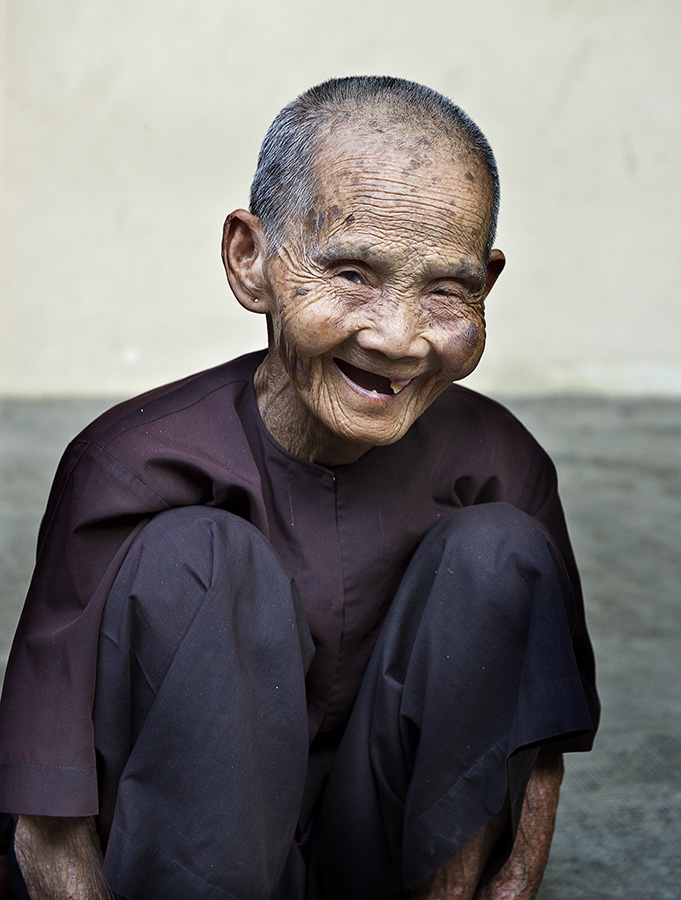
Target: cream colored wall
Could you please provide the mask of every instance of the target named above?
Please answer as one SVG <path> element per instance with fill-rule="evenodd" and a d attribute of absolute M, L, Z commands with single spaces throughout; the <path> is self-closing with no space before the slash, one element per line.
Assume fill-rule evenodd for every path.
<path fill-rule="evenodd" d="M 142 390 L 261 345 L 262 320 L 242 312 L 227 290 L 218 253 L 221 223 L 228 210 L 245 204 L 259 142 L 276 111 L 303 88 L 334 75 L 386 72 L 422 81 L 454 98 L 479 122 L 497 152 L 502 175 L 502 213 L 498 244 L 508 253 L 508 268 L 489 300 L 489 349 L 471 385 L 496 392 L 592 391 L 616 394 L 681 393 L 679 290 L 675 238 L 681 232 L 680 181 L 679 30 L 681 7 L 675 0 L 455 0 L 310 2 L 245 4 L 224 0 L 5 0 L 1 10 L 2 94 L 2 326 L 0 334 L 0 392 L 12 395 L 124 394 Z"/>

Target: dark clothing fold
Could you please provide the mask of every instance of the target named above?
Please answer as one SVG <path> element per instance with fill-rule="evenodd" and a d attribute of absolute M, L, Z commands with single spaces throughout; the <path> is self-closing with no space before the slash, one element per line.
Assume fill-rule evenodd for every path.
<path fill-rule="evenodd" d="M 268 542 L 248 523 L 224 511 L 190 507 L 161 513 L 142 531 L 124 562 L 105 607 L 100 639 L 94 718 L 100 777 L 100 833 L 105 850 L 105 873 L 115 892 L 131 900 L 219 900 L 377 900 L 405 896 L 409 888 L 450 859 L 509 800 L 514 825 L 539 745 L 591 730 L 591 720 L 572 652 L 569 617 L 574 597 L 549 535 L 532 518 L 505 504 L 494 503 L 451 512 L 427 533 L 411 561 L 382 627 L 348 725 L 336 749 L 309 754 L 304 681 L 314 650 L 296 587 Z M 497 847 L 492 868 L 501 864 L 511 845 L 512 827 Z M 300 818 L 305 790 L 312 794 Z"/>
<path fill-rule="evenodd" d="M 555 751 L 589 749 L 598 718 L 593 662 L 578 577 L 559 500 L 554 467 L 545 452 L 510 413 L 496 403 L 454 384 L 444 392 L 395 445 L 374 448 L 354 464 L 330 469 L 295 457 L 277 445 L 263 426 L 254 400 L 253 375 L 264 354 L 258 352 L 135 398 L 106 412 L 71 443 L 59 466 L 40 531 L 35 571 L 9 660 L 0 710 L 0 809 L 25 814 L 70 816 L 98 814 L 103 756 L 96 754 L 93 714 L 100 621 L 113 586 L 139 550 L 138 539 L 152 523 L 175 510 L 197 506 L 235 516 L 270 549 L 265 571 L 275 572 L 272 607 L 262 622 L 295 609 L 295 637 L 288 636 L 303 669 L 290 674 L 299 700 L 303 677 L 305 754 L 309 753 L 306 784 L 295 786 L 302 810 L 314 809 L 319 790 L 316 780 L 326 773 L 346 730 L 376 644 L 387 625 L 414 554 L 426 534 L 452 514 L 503 503 L 530 517 L 550 536 L 552 552 L 570 585 L 572 599 L 562 614 L 568 621 L 551 623 L 569 643 L 579 691 L 566 690 L 566 705 L 588 706 L 591 726 L 535 736 L 530 713 L 510 723 L 519 743 L 550 740 Z M 191 613 L 174 662 L 165 674 L 144 669 L 139 659 L 130 670 L 137 686 L 129 732 L 145 722 L 134 744 L 139 755 L 150 714 L 141 701 L 154 695 L 155 679 L 172 677 L 201 617 L 212 606 Z M 520 679 L 520 690 L 552 698 L 554 689 L 543 679 Z M 146 641 L 177 641 L 157 618 L 155 628 L 137 636 Z M 104 771 L 102 822 L 106 822 L 110 790 L 124 797 Z M 204 589 L 203 574 L 186 570 L 186 580 Z M 418 726 L 402 721 L 400 742 Z M 294 733 L 300 738 L 301 712 L 296 706 Z M 136 784 L 132 774 L 124 777 L 125 792 Z M 296 871 L 295 853 L 283 870 Z M 263 727 L 272 741 L 268 711 Z M 153 603 L 169 602 L 161 590 Z M 202 703 L 211 692 L 205 682 Z M 226 796 L 217 805 L 228 811 Z"/>

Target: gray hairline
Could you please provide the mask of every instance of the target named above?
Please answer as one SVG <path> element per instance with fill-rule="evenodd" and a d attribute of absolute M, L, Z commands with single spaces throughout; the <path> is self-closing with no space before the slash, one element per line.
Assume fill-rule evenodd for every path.
<path fill-rule="evenodd" d="M 353 99 L 357 104 L 358 97 L 333 95 L 329 98 L 315 101 L 315 91 L 358 81 L 366 93 L 366 84 L 382 85 L 388 82 L 399 85 L 400 91 L 382 96 L 377 88 L 370 99 L 388 114 L 392 104 L 401 104 L 403 112 L 410 104 L 415 107 L 415 98 L 407 96 L 405 91 L 414 88 L 424 93 L 430 109 L 439 113 L 438 134 L 461 142 L 462 148 L 473 155 L 489 176 L 491 183 L 490 222 L 483 258 L 487 265 L 495 238 L 499 206 L 499 176 L 493 152 L 484 135 L 466 113 L 446 98 L 423 86 L 397 79 L 368 77 L 333 80 L 306 92 L 283 108 L 268 130 L 260 151 L 257 168 L 251 187 L 251 211 L 260 219 L 268 244 L 269 255 L 274 256 L 281 248 L 293 223 L 302 225 L 314 209 L 318 196 L 316 162 L 334 125 L 358 126 L 378 134 L 380 129 L 370 127 L 365 114 L 360 121 L 351 119 Z M 417 124 L 413 129 L 413 135 L 418 138 L 419 128 Z"/>

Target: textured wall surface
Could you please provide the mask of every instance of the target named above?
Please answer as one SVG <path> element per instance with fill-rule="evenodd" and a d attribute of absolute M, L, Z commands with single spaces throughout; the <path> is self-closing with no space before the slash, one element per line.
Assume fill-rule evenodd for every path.
<path fill-rule="evenodd" d="M 231 209 L 245 204 L 259 142 L 277 110 L 303 89 L 330 76 L 367 72 L 394 74 L 420 80 L 453 97 L 480 123 L 498 153 L 503 189 L 499 245 L 508 253 L 508 268 L 489 300 L 489 351 L 470 383 L 487 390 L 601 392 L 613 394 L 681 393 L 678 335 L 681 325 L 677 268 L 667 257 L 670 238 L 680 231 L 678 146 L 681 138 L 678 43 L 681 6 L 673 0 L 483 0 L 475 4 L 449 0 L 371 4 L 348 0 L 341 7 L 298 0 L 257 10 L 231 0 L 117 0 L 9 0 L 1 5 L 1 137 L 2 325 L 0 329 L 0 392 L 9 395 L 128 394 L 185 374 L 263 344 L 263 322 L 239 309 L 226 287 L 218 253 L 222 220 Z"/>

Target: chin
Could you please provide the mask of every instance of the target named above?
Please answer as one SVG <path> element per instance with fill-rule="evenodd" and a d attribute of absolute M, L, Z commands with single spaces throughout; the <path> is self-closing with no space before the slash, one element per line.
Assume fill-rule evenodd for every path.
<path fill-rule="evenodd" d="M 361 429 L 355 428 L 346 432 L 337 432 L 338 436 L 345 440 L 357 445 L 366 447 L 381 446 L 386 446 L 397 442 L 404 436 L 414 422 L 407 423 L 409 424 L 404 423 L 391 429 L 381 429 L 371 428 Z"/>

